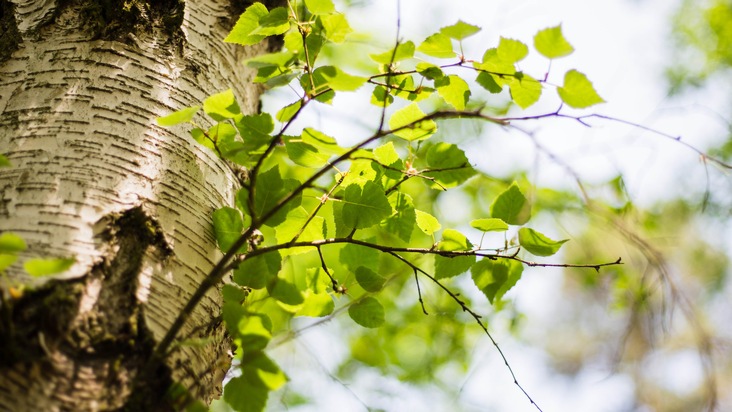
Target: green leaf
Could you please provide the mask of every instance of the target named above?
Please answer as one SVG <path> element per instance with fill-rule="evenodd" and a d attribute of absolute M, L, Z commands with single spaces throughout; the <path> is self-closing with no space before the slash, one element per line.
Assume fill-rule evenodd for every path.
<path fill-rule="evenodd" d="M 342 265 L 351 272 L 355 272 L 358 268 L 363 266 L 375 271 L 378 271 L 379 257 L 379 251 L 368 247 L 349 243 L 342 248 L 339 254 L 339 260 Z"/>
<path fill-rule="evenodd" d="M 11 232 L 4 232 L 0 234 L 0 253 L 17 253 L 23 251 L 27 248 L 26 242 L 19 236 Z"/>
<path fill-rule="evenodd" d="M 304 293 L 304 302 L 295 314 L 295 316 L 320 317 L 330 315 L 334 310 L 334 302 L 332 296 L 328 293 L 314 293 L 309 290 Z"/>
<path fill-rule="evenodd" d="M 242 138 L 246 141 L 250 140 L 255 142 L 264 144 L 269 143 L 272 137 L 270 135 L 274 129 L 274 122 L 271 116 L 267 113 L 260 113 L 262 114 L 249 115 L 243 116 L 236 120 L 236 126 Z"/>
<path fill-rule="evenodd" d="M 583 73 L 575 70 L 570 70 L 565 74 L 564 83 L 562 87 L 557 88 L 557 92 L 564 103 L 574 108 L 584 108 L 605 102 L 596 92 L 592 84 Z"/>
<path fill-rule="evenodd" d="M 35 259 L 30 259 L 24 262 L 24 270 L 30 275 L 36 277 L 54 275 L 66 271 L 75 263 L 75 259 L 71 258 L 33 258 Z"/>
<path fill-rule="evenodd" d="M 395 135 L 409 141 L 425 140 L 435 133 L 437 126 L 433 120 L 419 120 L 424 118 L 425 114 L 416 103 L 413 103 L 395 112 L 391 117 L 389 121 L 389 127 L 393 130 L 400 129 L 394 132 Z"/>
<path fill-rule="evenodd" d="M 284 139 L 285 147 L 289 158 L 295 163 L 301 166 L 312 168 L 319 168 L 326 164 L 331 156 L 329 153 L 325 153 L 314 146 L 304 142 L 301 136 L 285 136 Z"/>
<path fill-rule="evenodd" d="M 10 167 L 11 165 L 10 161 L 8 159 L 5 155 L 0 154 L 0 167 Z"/>
<path fill-rule="evenodd" d="M 486 258 L 479 261 L 471 268 L 471 273 L 474 283 L 488 299 L 491 304 L 500 301 L 507 291 L 511 289 L 521 277 L 523 270 L 523 265 L 519 262 L 512 260 L 504 259 L 495 261 Z"/>
<path fill-rule="evenodd" d="M 279 110 L 276 115 L 276 119 L 281 123 L 285 123 L 289 121 L 293 118 L 295 114 L 299 112 L 299 111 L 302 106 L 302 100 L 297 100 L 297 101 L 286 106 Z"/>
<path fill-rule="evenodd" d="M 238 209 L 227 207 L 223 207 L 213 212 L 212 217 L 213 217 L 214 233 L 220 249 L 224 253 L 228 252 L 229 250 L 242 234 L 244 228 L 244 224 L 241 213 Z"/>
<path fill-rule="evenodd" d="M 224 394 L 224 399 L 229 406 L 238 412 L 261 412 L 265 409 L 268 397 L 269 390 L 254 376 L 243 375 L 229 380 L 225 387 Z"/>
<path fill-rule="evenodd" d="M 372 270 L 363 266 L 359 266 L 356 270 L 355 274 L 357 282 L 362 288 L 368 292 L 377 292 L 381 290 L 386 282 L 386 278 L 383 277 Z"/>
<path fill-rule="evenodd" d="M 381 107 L 388 107 L 394 101 L 394 97 L 390 94 L 388 94 L 386 88 L 383 86 L 376 86 L 372 94 L 370 102 L 372 104 Z"/>
<path fill-rule="evenodd" d="M 440 33 L 453 39 L 460 40 L 471 36 L 475 34 L 481 30 L 480 27 L 469 24 L 459 20 L 456 24 L 449 26 L 444 27 L 440 29 Z"/>
<path fill-rule="evenodd" d="M 361 229 L 369 227 L 378 223 L 383 219 L 391 215 L 392 209 L 384 193 L 384 190 L 375 183 L 371 181 L 367 181 L 362 187 L 357 184 L 351 184 L 345 190 L 343 198 L 343 220 L 345 225 L 351 228 Z"/>
<path fill-rule="evenodd" d="M 282 255 L 277 251 L 271 252 L 246 258 L 234 272 L 233 277 L 234 282 L 242 286 L 246 286 L 255 289 L 263 289 L 270 281 L 276 277 L 282 266 Z"/>
<path fill-rule="evenodd" d="M 205 99 L 203 104 L 203 108 L 206 114 L 216 121 L 222 121 L 233 118 L 242 113 L 231 88 L 226 91 L 212 95 Z"/>
<path fill-rule="evenodd" d="M 382 164 L 388 166 L 392 166 L 400 162 L 401 160 L 392 142 L 387 142 L 387 143 L 378 147 L 373 150 L 374 155 L 377 161 Z"/>
<path fill-rule="evenodd" d="M 500 219 L 509 224 L 514 225 L 523 225 L 531 218 L 531 207 L 528 201 L 519 188 L 515 181 L 510 187 L 503 192 L 495 199 L 490 208 L 491 217 Z"/>
<path fill-rule="evenodd" d="M 499 43 L 497 50 L 498 57 L 504 61 L 513 64 L 525 58 L 528 54 L 528 47 L 520 41 L 501 37 Z"/>
<path fill-rule="evenodd" d="M 282 179 L 277 165 L 265 172 L 260 174 L 256 182 L 254 202 L 255 212 L 258 218 L 262 217 L 271 210 L 283 199 L 297 188 L 301 183 L 294 179 Z M 289 211 L 300 206 L 302 196 L 300 194 L 284 205 L 281 209 L 265 222 L 262 222 L 271 227 L 275 227 L 284 221 Z"/>
<path fill-rule="evenodd" d="M 279 389 L 287 382 L 288 378 L 270 358 L 262 351 L 258 351 L 251 353 L 245 353 L 241 360 L 242 370 L 242 374 L 245 375 L 255 371 L 258 377 L 265 387 L 272 391 Z"/>
<path fill-rule="evenodd" d="M 298 305 L 304 302 L 304 298 L 298 287 L 283 278 L 276 278 L 275 280 L 267 285 L 267 289 L 271 297 L 279 301 L 288 305 Z"/>
<path fill-rule="evenodd" d="M 480 72 L 476 78 L 476 82 L 485 89 L 494 94 L 499 93 L 503 90 L 502 86 L 498 84 L 493 75 L 487 72 Z"/>
<path fill-rule="evenodd" d="M 401 192 L 393 192 L 388 198 L 390 204 L 394 210 L 394 213 L 382 222 L 381 226 L 389 233 L 395 235 L 405 242 L 409 242 L 413 231 L 416 219 L 415 211 L 412 199 L 409 195 Z"/>
<path fill-rule="evenodd" d="M 176 125 L 181 123 L 190 122 L 196 113 L 200 110 L 201 106 L 193 106 L 191 107 L 185 108 L 163 117 L 158 117 L 156 120 L 159 126 L 167 127 Z"/>
<path fill-rule="evenodd" d="M 335 7 L 332 0 L 305 0 L 305 3 L 308 9 L 311 13 L 316 15 L 321 14 L 327 14 L 335 12 Z"/>
<path fill-rule="evenodd" d="M 372 297 L 366 297 L 350 306 L 348 310 L 349 316 L 358 324 L 367 328 L 375 328 L 381 326 L 385 321 L 385 312 L 383 307 L 377 299 Z"/>
<path fill-rule="evenodd" d="M 286 8 L 282 7 L 278 7 L 269 11 L 268 15 L 260 17 L 257 27 L 249 33 L 249 36 L 269 36 L 283 34 L 290 29 L 289 14 Z"/>
<path fill-rule="evenodd" d="M 400 43 L 396 48 L 396 51 L 392 49 L 386 52 L 378 54 L 370 54 L 371 59 L 378 63 L 383 64 L 389 64 L 403 60 L 408 59 L 413 57 L 415 49 L 415 45 L 412 41 L 408 41 L 404 43 Z"/>
<path fill-rule="evenodd" d="M 324 75 L 325 71 L 321 68 L 313 70 L 312 76 L 305 75 L 300 77 L 300 86 L 307 92 L 310 97 L 314 96 L 317 101 L 328 104 L 331 104 L 336 92 L 332 89 L 331 89 L 327 79 Z"/>
<path fill-rule="evenodd" d="M 254 30 L 258 28 L 260 19 L 269 14 L 269 12 L 266 7 L 261 3 L 257 2 L 250 5 L 240 17 L 231 31 L 224 40 L 223 42 L 239 44 L 244 46 L 253 45 L 264 39 L 267 36 L 263 34 L 255 35 L 251 34 Z"/>
<path fill-rule="evenodd" d="M 322 75 L 325 79 L 328 86 L 335 91 L 354 91 L 361 87 L 367 80 L 367 78 L 348 74 L 333 66 L 323 66 L 316 69 L 315 71 Z"/>
<path fill-rule="evenodd" d="M 244 301 L 248 295 L 244 288 L 238 287 L 232 284 L 227 283 L 222 286 L 222 295 L 225 302 L 230 302 L 238 304 L 238 305 Z"/>
<path fill-rule="evenodd" d="M 278 366 L 261 351 L 244 352 L 239 369 L 240 375 L 228 381 L 224 390 L 224 399 L 229 406 L 238 412 L 260 412 L 265 409 L 269 392 L 278 389 L 287 382 L 287 376 L 280 370 Z"/>
<path fill-rule="evenodd" d="M 443 71 L 437 66 L 430 63 L 425 62 L 421 62 L 416 65 L 416 70 L 419 74 L 428 79 L 433 80 L 438 79 L 444 76 Z"/>
<path fill-rule="evenodd" d="M 433 187 L 444 188 L 454 187 L 463 183 L 475 174 L 475 171 L 469 162 L 463 150 L 451 143 L 441 142 L 431 146 L 427 152 L 426 159 L 429 169 L 424 175 L 434 178 L 434 182 L 442 186 L 433 185 Z"/>
<path fill-rule="evenodd" d="M 232 336 L 239 338 L 239 345 L 247 351 L 252 351 L 263 350 L 272 338 L 271 330 L 272 326 L 271 320 L 266 315 L 260 314 L 246 314 L 238 323 L 237 333 Z"/>
<path fill-rule="evenodd" d="M 473 220 L 469 223 L 472 227 L 481 231 L 486 232 L 498 231 L 500 232 L 508 230 L 508 226 L 503 220 L 496 218 L 487 218 L 485 219 L 479 219 Z"/>
<path fill-rule="evenodd" d="M 430 56 L 438 58 L 454 58 L 457 54 L 453 51 L 451 38 L 446 35 L 439 32 L 428 37 L 417 49 L 419 51 Z"/>
<path fill-rule="evenodd" d="M 0 275 L 6 269 L 17 261 L 18 257 L 16 254 L 12 254 L 0 253 Z"/>
<path fill-rule="evenodd" d="M 435 278 L 440 279 L 452 277 L 459 275 L 467 271 L 474 264 L 476 259 L 474 255 L 464 256 L 455 256 L 451 257 L 435 255 Z M 461 233 L 452 229 L 446 229 L 442 235 L 442 240 L 437 244 L 437 249 L 443 251 L 468 251 L 472 250 L 473 244 Z"/>
<path fill-rule="evenodd" d="M 519 244 L 530 253 L 537 256 L 550 256 L 555 254 L 568 239 L 556 241 L 549 238 L 539 232 L 529 228 L 520 228 L 518 234 Z"/>
<path fill-rule="evenodd" d="M 528 75 L 521 73 L 517 73 L 517 75 L 510 80 L 509 84 L 512 100 L 523 109 L 525 109 L 537 102 L 541 96 L 542 86 L 540 82 Z"/>
<path fill-rule="evenodd" d="M 439 95 L 450 105 L 452 106 L 457 110 L 464 110 L 471 94 L 468 84 L 463 79 L 456 75 L 449 75 L 435 80 L 435 86 Z"/>
<path fill-rule="evenodd" d="M 304 226 L 311 214 L 301 206 L 294 209 L 288 213 L 284 222 L 275 227 L 276 239 L 278 243 L 287 243 L 293 240 L 294 237 L 299 234 L 298 241 L 311 241 L 323 239 L 325 236 L 325 221 L 323 217 L 319 216 L 314 216 L 310 221 L 307 226 Z M 295 254 L 304 253 L 313 249 L 311 248 L 291 248 L 286 250 L 288 254 Z"/>
<path fill-rule="evenodd" d="M 340 14 L 333 14 L 329 15 L 323 15 L 319 17 L 319 19 L 323 27 L 326 38 L 334 43 L 343 43 L 349 34 L 353 31 L 344 15 Z M 310 49 L 310 45 L 308 45 L 309 51 Z M 314 36 L 310 35 L 309 38 Z"/>
<path fill-rule="evenodd" d="M 571 54 L 574 50 L 562 34 L 561 25 L 558 26 L 544 29 L 538 32 L 534 37 L 534 46 L 539 53 L 550 59 L 562 57 Z"/>
<path fill-rule="evenodd" d="M 415 210 L 416 214 L 416 222 L 418 227 L 426 234 L 430 236 L 441 229 L 441 225 L 437 219 L 429 213 L 418 210 Z"/>
<path fill-rule="evenodd" d="M 484 54 L 481 63 L 474 63 L 474 67 L 475 67 L 481 70 L 485 70 L 496 76 L 494 79 L 500 84 L 504 84 L 507 77 L 509 80 L 516 71 L 514 62 L 502 59 L 497 48 L 488 48 Z"/>

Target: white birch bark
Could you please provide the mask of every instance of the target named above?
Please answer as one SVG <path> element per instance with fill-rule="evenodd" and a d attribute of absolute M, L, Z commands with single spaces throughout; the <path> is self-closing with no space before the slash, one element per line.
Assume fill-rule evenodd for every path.
<path fill-rule="evenodd" d="M 262 53 L 264 45 L 247 50 L 222 43 L 233 17 L 227 0 L 147 2 L 123 2 L 141 10 L 142 21 L 132 34 L 118 29 L 113 15 L 97 30 L 89 30 L 89 15 L 97 1 L 15 0 L 14 15 L 22 41 L 9 59 L 0 62 L 0 152 L 8 157 L 13 167 L 0 169 L 0 231 L 11 231 L 23 237 L 30 247 L 23 257 L 75 257 L 76 263 L 68 272 L 54 278 L 32 279 L 14 265 L 0 286 L 26 287 L 23 297 L 9 298 L 3 310 L 12 310 L 13 331 L 5 327 L 3 334 L 24 347 L 0 352 L 0 410 L 106 410 L 123 406 L 131 392 L 130 384 L 154 341 L 161 338 L 187 299 L 218 258 L 209 214 L 218 207 L 232 203 L 235 189 L 233 174 L 218 160 L 191 140 L 184 126 L 168 130 L 157 126 L 154 118 L 200 102 L 208 95 L 233 87 L 244 112 L 256 112 L 260 90 L 250 83 L 252 74 L 241 65 L 245 53 Z M 210 293 L 193 314 L 183 332 L 210 339 L 204 347 L 184 346 L 169 360 L 173 380 L 193 389 L 194 395 L 208 400 L 215 395 L 228 364 L 228 345 L 221 326 L 213 322 L 221 310 L 219 293 Z M 175 6 L 184 8 L 181 29 L 169 34 L 169 22 L 161 19 L 176 14 Z"/>

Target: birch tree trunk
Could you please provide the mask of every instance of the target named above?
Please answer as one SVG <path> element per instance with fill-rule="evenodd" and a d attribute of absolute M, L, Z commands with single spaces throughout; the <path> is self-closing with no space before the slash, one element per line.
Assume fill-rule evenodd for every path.
<path fill-rule="evenodd" d="M 260 90 L 249 81 L 252 75 L 240 63 L 247 55 L 265 52 L 266 44 L 246 51 L 221 42 L 246 5 L 244 1 L 122 0 L 0 0 L 0 151 L 9 158 L 13 167 L 0 169 L 0 231 L 11 231 L 23 237 L 29 246 L 23 257 L 75 257 L 72 269 L 54 278 L 33 279 L 17 264 L 0 281 L 2 297 L 0 329 L 0 410 L 103 410 L 136 407 L 152 410 L 176 409 L 164 395 L 172 383 L 180 383 L 205 402 L 218 395 L 222 378 L 229 365 L 229 343 L 218 320 L 220 305 L 219 293 L 210 293 L 193 314 L 180 337 L 205 339 L 205 345 L 181 345 L 167 361 L 167 367 L 143 385 L 145 392 L 131 389 L 140 369 L 191 294 L 218 258 L 209 213 L 234 199 L 235 177 L 220 161 L 191 142 L 184 127 L 169 130 L 157 127 L 154 118 L 197 103 L 209 95 L 233 87 L 243 111 L 256 112 Z"/>

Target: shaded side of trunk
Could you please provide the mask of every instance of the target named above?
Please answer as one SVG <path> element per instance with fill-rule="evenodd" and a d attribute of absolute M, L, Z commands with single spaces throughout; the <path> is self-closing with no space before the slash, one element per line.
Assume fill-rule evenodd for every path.
<path fill-rule="evenodd" d="M 0 55 L 0 151 L 10 159 L 13 167 L 0 170 L 0 231 L 11 231 L 23 236 L 29 247 L 24 257 L 74 257 L 77 263 L 67 272 L 54 278 L 32 279 L 17 264 L 0 281 L 2 297 L 0 329 L 0 410 L 102 410 L 122 407 L 129 399 L 131 381 L 190 295 L 218 258 L 210 222 L 210 212 L 234 199 L 235 187 L 233 174 L 211 154 L 194 145 L 183 127 L 168 130 L 156 126 L 155 117 L 198 103 L 208 95 L 233 87 L 243 111 L 256 112 L 260 90 L 250 83 L 251 74 L 239 63 L 246 55 L 264 52 L 265 45 L 244 51 L 221 42 L 237 13 L 226 0 L 200 2 L 55 0 L 0 2 L 0 49 L 11 52 Z M 227 338 L 219 322 L 220 296 L 211 292 L 198 308 L 183 333 L 187 338 L 203 338 L 203 344 L 179 346 L 167 365 L 170 369 L 150 383 L 152 393 L 163 393 L 172 382 L 180 382 L 196 396 L 208 400 L 217 394 L 223 372 L 229 367 Z"/>

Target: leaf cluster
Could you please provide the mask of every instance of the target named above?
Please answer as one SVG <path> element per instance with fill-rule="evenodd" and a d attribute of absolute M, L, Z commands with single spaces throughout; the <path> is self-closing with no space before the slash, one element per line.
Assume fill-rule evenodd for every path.
<path fill-rule="evenodd" d="M 274 34 L 284 36 L 284 50 L 246 60 L 257 73 L 254 81 L 270 88 L 288 86 L 299 92 L 299 98 L 274 113 L 243 114 L 231 89 L 209 97 L 200 106 L 188 107 L 157 120 L 163 127 L 189 122 L 193 139 L 219 156 L 240 179 L 236 202 L 213 212 L 214 235 L 224 257 L 208 278 L 219 281 L 227 271 L 233 271 L 232 283 L 223 286 L 223 319 L 238 348 L 236 355 L 241 375 L 226 383 L 225 401 L 236 410 L 263 410 L 269 392 L 285 384 L 286 376 L 264 353 L 273 336 L 295 317 L 330 317 L 344 309 L 355 323 L 365 328 L 377 328 L 389 323 L 391 300 L 382 300 L 389 288 L 401 289 L 413 274 L 421 310 L 426 314 L 419 278 L 434 284 L 487 331 L 478 314 L 443 282 L 469 272 L 475 285 L 498 310 L 507 292 L 519 282 L 525 265 L 539 265 L 524 259 L 524 251 L 539 257 L 555 255 L 566 240 L 554 240 L 527 225 L 532 215 L 532 201 L 516 182 L 507 185 L 490 201 L 491 207 L 470 223 L 474 231 L 445 228 L 433 211 L 434 194 L 452 190 L 479 174 L 461 146 L 434 138 L 441 118 L 476 118 L 507 127 L 512 122 L 474 109 L 473 89 L 476 85 L 496 95 L 506 90 L 512 102 L 523 110 L 535 104 L 547 88 L 554 88 L 563 103 L 574 108 L 585 108 L 603 102 L 585 75 L 573 69 L 565 73 L 563 86 L 555 87 L 521 70 L 519 64 L 529 53 L 529 47 L 518 40 L 503 38 L 477 61 L 464 56 L 462 41 L 480 31 L 479 27 L 461 21 L 441 29 L 418 44 L 400 40 L 393 48 L 369 54 L 368 73 L 353 74 L 321 61 L 324 47 L 348 47 L 348 38 L 352 31 L 345 16 L 337 12 L 331 0 L 308 0 L 269 10 L 258 2 L 247 8 L 224 41 L 248 47 Z M 370 87 L 370 102 L 382 110 L 382 120 L 375 133 L 350 146 L 341 146 L 338 139 L 308 126 L 297 133 L 289 132 L 298 116 L 314 104 L 333 104 L 335 95 L 354 91 Z M 534 49 L 548 60 L 565 57 L 574 51 L 558 26 L 539 31 L 534 38 Z M 490 231 L 505 236 L 500 244 L 483 246 L 483 236 Z M 438 110 L 427 110 L 429 101 L 436 101 Z M 198 119 L 203 117 L 210 126 L 199 126 Z"/>

